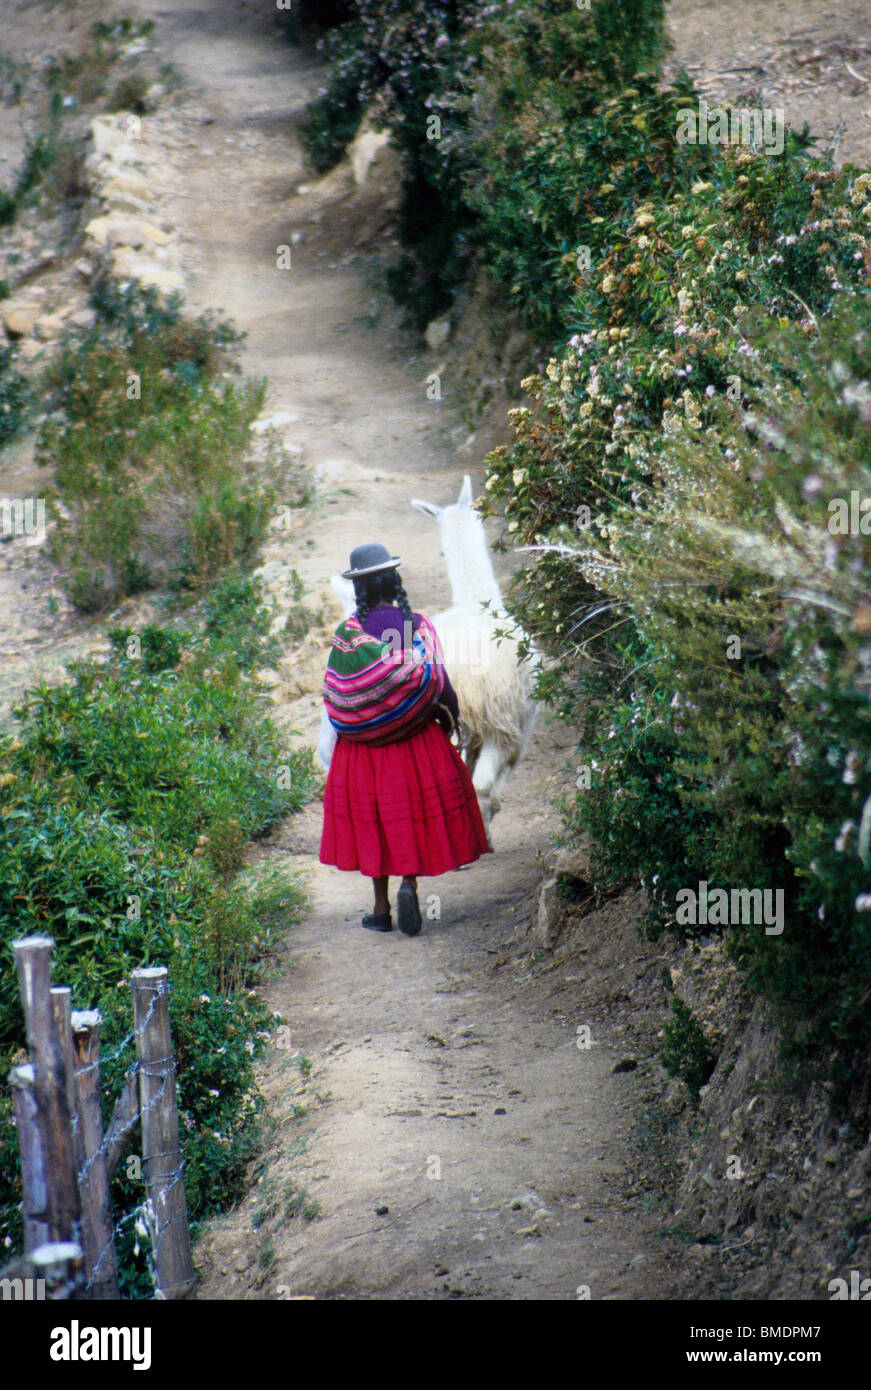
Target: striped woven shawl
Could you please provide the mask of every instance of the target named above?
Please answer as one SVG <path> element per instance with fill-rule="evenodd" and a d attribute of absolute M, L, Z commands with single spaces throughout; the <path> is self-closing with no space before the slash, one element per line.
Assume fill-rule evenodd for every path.
<path fill-rule="evenodd" d="M 430 621 L 421 615 L 409 649 L 397 642 L 374 638 L 365 631 L 357 617 L 353 616 L 340 625 L 333 638 L 323 690 L 324 704 L 331 724 L 339 736 L 376 745 L 388 744 L 408 736 L 431 718 L 444 687 L 445 677 L 444 658 L 436 632 Z"/>

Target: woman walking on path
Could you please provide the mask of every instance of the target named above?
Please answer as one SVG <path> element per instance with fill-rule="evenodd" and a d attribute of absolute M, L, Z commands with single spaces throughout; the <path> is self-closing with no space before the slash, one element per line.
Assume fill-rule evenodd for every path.
<path fill-rule="evenodd" d="M 382 544 L 367 544 L 352 550 L 349 570 L 342 576 L 353 581 L 357 612 L 339 626 L 334 636 L 324 686 L 324 705 L 337 738 L 327 777 L 320 861 L 344 870 L 358 870 L 374 880 L 374 910 L 362 918 L 363 927 L 384 933 L 393 929 L 389 900 L 389 876 L 402 876 L 397 898 L 399 929 L 409 936 L 419 934 L 421 923 L 416 878 L 436 876 L 474 861 L 490 849 L 470 775 L 448 735 L 459 715 L 457 698 L 446 672 L 436 629 L 424 615 L 412 611 L 397 571 L 402 559 L 391 555 Z"/>

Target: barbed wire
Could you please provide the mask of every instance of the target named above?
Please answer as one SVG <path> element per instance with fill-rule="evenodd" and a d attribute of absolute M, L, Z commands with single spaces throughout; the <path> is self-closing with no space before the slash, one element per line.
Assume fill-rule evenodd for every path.
<path fill-rule="evenodd" d="M 83 1290 L 86 1296 L 104 1282 L 106 1265 L 114 1251 L 116 1239 L 133 1222 L 137 1237 L 133 1253 L 139 1254 L 138 1235 L 147 1239 L 145 1249 L 148 1272 L 157 1296 L 166 1298 L 179 1289 L 187 1289 L 187 1282 L 161 1289 L 154 1261 L 154 1252 L 158 1243 L 173 1225 L 183 1220 L 187 1224 L 186 1211 L 167 1216 L 173 1192 L 183 1182 L 185 1163 L 180 1142 L 173 1148 L 142 1155 L 143 1178 L 147 1187 L 153 1182 L 154 1165 L 164 1160 L 175 1160 L 169 1171 L 161 1175 L 159 1188 L 114 1223 L 108 1240 L 89 1261 L 91 1271 L 83 1281 L 80 1277 L 68 1280 L 64 1291 L 55 1285 L 54 1297 L 63 1299 Z M 140 1124 L 163 1100 L 171 1083 L 175 1085 L 177 1074 L 174 1052 L 143 1062 L 138 1059 L 127 1070 L 119 1098 L 134 1078 L 161 1082 L 156 1091 L 143 1103 L 141 1087 L 135 1111 L 130 1117 L 129 1123 L 118 1131 L 112 1117 L 98 1147 L 76 1170 L 78 1190 L 89 1180 L 94 1163 L 106 1159 L 116 1143 L 123 1140 L 136 1123 Z M 75 1069 L 77 1078 L 92 1071 L 103 1072 L 108 1064 L 118 1061 L 129 1047 L 149 1027 L 159 1002 L 170 993 L 169 977 L 165 976 L 155 983 L 146 1013 L 111 1050 Z M 77 1105 L 73 1106 L 70 1119 L 75 1148 L 81 1147 L 81 1123 Z M 0 1208 L 0 1216 L 16 1213 L 36 1217 L 37 1213 L 24 1213 L 23 1201 Z M 74 1235 L 81 1245 L 81 1224 L 79 1220 Z"/>

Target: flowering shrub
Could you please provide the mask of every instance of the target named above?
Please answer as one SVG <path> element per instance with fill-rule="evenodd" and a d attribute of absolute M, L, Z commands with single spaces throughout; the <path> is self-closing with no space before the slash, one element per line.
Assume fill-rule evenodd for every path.
<path fill-rule="evenodd" d="M 869 552 L 861 536 L 839 542 L 826 531 L 828 499 L 871 496 L 864 440 L 871 368 L 863 287 L 871 264 L 871 175 L 835 170 L 812 152 L 807 134 L 788 133 L 782 155 L 770 157 L 746 147 L 668 145 L 677 110 L 694 99 L 684 85 L 658 92 L 641 81 L 596 109 L 578 163 L 585 172 L 622 146 L 607 178 L 578 190 L 578 240 L 552 261 L 551 298 L 540 292 L 531 317 L 547 333 L 562 302 L 564 335 L 544 374 L 524 381 L 531 404 L 513 409 L 514 442 L 489 456 L 484 510 L 504 510 L 509 538 L 537 547 L 538 561 L 522 575 L 514 598 L 519 616 L 558 660 L 544 692 L 570 718 L 583 711 L 582 769 L 568 824 L 593 834 L 601 889 L 642 876 L 649 898 L 648 930 L 692 931 L 676 921 L 677 893 L 691 884 L 783 891 L 788 917 L 781 937 L 744 922 L 729 927 L 730 947 L 762 984 L 804 1016 L 804 1039 L 842 1044 L 841 1074 L 853 1068 L 868 991 L 871 752 L 867 712 Z M 557 206 L 564 217 L 575 182 L 555 136 L 545 136 L 538 172 L 563 184 Z M 516 285 L 532 284 L 534 261 L 521 241 Z M 648 160 L 630 148 L 640 130 Z M 506 237 L 503 274 L 514 273 Z"/>
<path fill-rule="evenodd" d="M 615 886 L 640 871 L 648 891 L 650 929 L 692 930 L 676 922 L 677 893 L 703 879 L 713 886 L 766 888 L 783 892 L 787 919 L 782 936 L 766 935 L 757 924 L 731 924 L 730 947 L 761 984 L 802 1014 L 804 1041 L 841 1044 L 844 1077 L 855 1067 L 871 986 L 871 605 L 871 515 L 863 534 L 858 499 L 871 498 L 871 304 L 843 294 L 831 317 L 810 337 L 805 324 L 748 328 L 742 403 L 711 401 L 707 426 L 680 420 L 648 455 L 654 470 L 624 495 L 611 494 L 589 527 L 559 541 L 524 584 L 521 608 L 558 657 L 572 689 L 565 710 L 584 712 L 585 728 L 579 761 L 590 773 L 576 797 L 569 821 L 596 838 L 600 886 Z"/>
<path fill-rule="evenodd" d="M 578 329 L 551 359 L 545 375 L 525 381 L 534 404 L 513 410 L 516 444 L 492 456 L 488 492 L 504 504 L 511 531 L 527 541 L 561 523 L 576 524 L 581 505 L 598 514 L 613 494 L 625 495 L 652 470 L 660 443 L 680 424 L 703 430 L 731 387 L 738 400 L 752 350 L 741 325 L 751 307 L 782 323 L 798 318 L 811 332 L 817 315 L 827 312 L 842 284 L 855 285 L 864 277 L 870 220 L 850 197 L 851 174 L 837 174 L 793 145 L 776 159 L 743 149 L 723 148 L 706 179 L 694 181 L 688 190 L 644 197 L 632 208 L 614 188 L 615 204 L 597 225 L 603 251 L 589 272 L 576 270 L 565 315 Z M 631 98 L 624 96 L 606 104 L 621 124 Z M 670 102 L 673 112 L 684 99 L 676 92 Z M 658 111 L 666 95 L 654 98 Z"/>
<path fill-rule="evenodd" d="M 655 75 L 638 74 L 632 83 L 604 101 L 602 80 L 571 85 L 572 104 L 562 111 L 554 98 L 544 105 L 537 92 L 513 123 L 504 112 L 499 123 L 491 111 L 496 99 L 473 105 L 474 135 L 467 142 L 474 150 L 466 178 L 466 195 L 479 220 L 479 234 L 492 275 L 501 282 L 537 339 L 548 345 L 561 335 L 579 273 L 579 247 L 594 267 L 614 244 L 614 234 L 644 197 L 653 190 L 662 196 L 707 174 L 711 164 L 711 146 L 677 146 L 674 137 L 676 108 L 690 100 L 692 88 L 686 79 L 661 94 Z"/>

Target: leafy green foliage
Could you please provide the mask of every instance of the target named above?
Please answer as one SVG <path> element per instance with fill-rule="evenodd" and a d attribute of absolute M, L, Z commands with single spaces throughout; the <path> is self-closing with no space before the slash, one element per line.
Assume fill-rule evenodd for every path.
<path fill-rule="evenodd" d="M 366 72 L 366 56 L 360 44 L 360 27 L 356 24 L 345 24 L 336 31 L 325 36 L 319 44 L 322 56 L 329 65 L 328 85 L 308 105 L 298 127 L 298 134 L 309 161 L 317 173 L 324 173 L 337 163 L 359 128 L 364 108 L 363 92 Z"/>
<path fill-rule="evenodd" d="M 580 235 L 577 244 L 594 246 L 591 270 L 579 269 L 574 252 L 568 258 L 572 285 L 566 287 L 565 320 L 576 330 L 550 360 L 545 376 L 526 381 L 533 405 L 514 409 L 515 443 L 491 456 L 488 490 L 503 501 L 511 530 L 528 540 L 563 525 L 576 535 L 580 507 L 589 508 L 584 522 L 608 513 L 615 497 L 630 497 L 656 467 L 656 455 L 675 428 L 709 426 L 730 384 L 739 397 L 750 359 L 744 320 L 752 311 L 783 324 L 799 319 L 810 332 L 818 315 L 828 312 L 841 285 L 855 285 L 864 272 L 867 220 L 849 196 L 851 172 L 837 174 L 790 141 L 781 157 L 768 157 L 745 148 L 721 147 L 708 176 L 677 192 L 669 178 L 657 183 L 658 193 L 632 204 L 629 185 L 603 185 L 594 238 Z M 655 113 L 674 129 L 675 113 L 689 98 L 677 90 L 654 95 Z M 604 141 L 598 122 L 610 113 L 621 127 L 634 100 L 625 94 L 598 113 L 592 127 L 597 149 Z M 688 151 L 686 175 L 695 179 L 695 146 L 672 145 L 675 152 Z"/>
<path fill-rule="evenodd" d="M 516 614 L 557 659 L 541 690 L 565 718 L 584 720 L 579 760 L 590 772 L 568 810 L 569 827 L 594 838 L 599 888 L 613 888 L 641 877 L 648 894 L 647 932 L 699 930 L 676 923 L 676 894 L 699 883 L 783 892 L 787 922 L 780 937 L 749 921 L 728 926 L 728 949 L 784 1008 L 795 1046 L 822 1056 L 834 1042 L 840 1078 L 856 1078 L 868 997 L 868 860 L 857 849 L 871 793 L 871 738 L 867 720 L 869 554 L 861 535 L 833 537 L 825 508 L 832 499 L 871 496 L 867 467 L 869 310 L 863 289 L 870 263 L 871 175 L 831 168 L 806 134 L 787 131 L 780 156 L 743 146 L 679 145 L 674 138 L 678 111 L 697 102 L 685 78 L 667 89 L 641 77 L 562 129 L 556 124 L 518 141 L 514 159 L 494 165 L 480 196 L 495 272 L 526 305 L 526 318 L 541 340 L 563 333 L 544 374 L 524 381 L 530 403 L 513 410 L 514 443 L 489 455 L 486 512 L 500 503 L 510 539 L 539 547 L 538 559 L 515 587 Z"/>
<path fill-rule="evenodd" d="M 476 215 L 476 240 L 484 249 L 487 265 L 538 338 L 546 343 L 562 329 L 577 270 L 574 251 L 580 243 L 590 248 L 594 260 L 612 243 L 610 222 L 653 188 L 666 192 L 709 166 L 709 147 L 694 146 L 688 159 L 675 143 L 673 110 L 689 89 L 684 81 L 671 92 L 660 94 L 656 75 L 644 75 L 663 48 L 662 5 L 626 4 L 594 7 L 568 16 L 563 5 L 518 7 L 491 38 L 461 106 L 467 125 L 460 135 L 448 137 L 448 147 L 455 147 L 463 169 L 464 197 Z M 609 31 L 620 28 L 616 41 Z"/>
<path fill-rule="evenodd" d="M 787 1011 L 794 1045 L 821 1056 L 834 1043 L 840 1080 L 858 1077 L 871 979 L 868 829 L 871 824 L 871 718 L 868 702 L 871 565 L 870 524 L 856 511 L 850 529 L 839 529 L 851 502 L 871 496 L 868 462 L 871 424 L 871 309 L 864 295 L 842 295 L 818 330 L 746 320 L 740 401 L 701 395 L 708 424 L 692 409 L 650 442 L 630 486 L 601 497 L 590 525 L 563 537 L 527 586 L 521 610 L 559 657 L 586 719 L 580 758 L 590 769 L 589 786 L 577 793 L 569 820 L 596 839 L 600 883 L 611 887 L 641 874 L 649 899 L 648 929 L 686 931 L 675 922 L 676 894 L 704 879 L 711 887 L 767 889 L 785 895 L 783 935 L 765 933 L 761 923 L 735 922 L 727 930 L 729 950 Z M 586 465 L 594 482 L 610 472 L 607 450 L 596 473 L 592 448 Z M 547 506 L 560 498 L 548 460 Z M 525 478 L 510 501 L 526 506 Z"/>
<path fill-rule="evenodd" d="M 701 1025 L 686 1003 L 678 995 L 672 999 L 672 1017 L 663 1027 L 664 1043 L 661 1052 L 662 1063 L 670 1075 L 680 1077 L 687 1085 L 697 1102 L 700 1090 L 710 1079 L 716 1065 L 716 1054 Z"/>
<path fill-rule="evenodd" d="M 328 84 L 308 110 L 302 136 L 318 169 L 339 155 L 367 106 L 387 125 L 403 159 L 404 183 L 399 225 L 403 255 L 388 277 L 390 288 L 418 328 L 449 306 L 466 274 L 475 247 L 483 247 L 499 278 L 512 285 L 516 277 L 505 277 L 501 246 L 523 245 L 530 260 L 551 247 L 541 229 L 526 221 L 531 198 L 522 196 L 538 176 L 527 171 L 527 161 L 536 162 L 536 144 L 542 126 L 550 124 L 564 142 L 573 122 L 637 71 L 653 63 L 664 47 L 664 0 L 622 0 L 581 10 L 557 0 L 478 5 L 466 0 L 360 0 L 352 21 L 325 37 L 321 47 L 330 65 Z M 539 259 L 534 279 L 540 285 L 542 265 Z"/>
<path fill-rule="evenodd" d="M 179 1075 L 186 1186 L 192 1218 L 199 1219 L 239 1196 L 245 1163 L 256 1149 L 262 1103 L 251 1070 L 274 1022 L 250 987 L 261 979 L 276 934 L 294 918 L 302 899 L 298 884 L 279 870 L 239 873 L 246 843 L 307 802 L 315 783 L 310 754 L 289 753 L 263 712 L 249 668 L 263 658 L 251 638 L 241 660 L 220 593 L 201 624 L 187 629 L 114 630 L 109 659 L 75 665 L 70 684 L 32 690 L 18 712 L 20 734 L 0 740 L 0 936 L 6 952 L 15 937 L 44 932 L 55 938 L 54 976 L 72 988 L 74 1008 L 99 1008 L 103 1016 L 103 1100 L 107 1116 L 133 1057 L 127 1037 L 131 1019 L 128 982 L 132 969 L 149 963 L 168 965 L 171 984 L 170 1009 Z M 17 1200 L 17 1160 L 6 1101 L 0 1105 L 0 1152 L 4 1158 L 0 1200 L 0 1236 L 18 1237 L 18 1218 L 2 1209 Z M 0 975 L 0 1050 L 7 1068 L 24 1038 L 14 970 Z M 244 606 L 257 632 L 268 624 L 269 612 L 259 613 L 257 585 L 235 579 L 232 590 L 237 612 Z M 117 1211 L 142 1201 L 141 1179 L 128 1177 L 123 1162 L 113 1187 Z M 144 1255 L 134 1256 L 132 1231 L 125 1227 L 122 1244 L 129 1290 L 141 1292 Z"/>
<path fill-rule="evenodd" d="M 55 408 L 40 429 L 35 457 L 53 470 L 57 499 L 63 504 L 54 541 L 56 555 L 68 572 L 68 589 L 74 604 L 87 611 L 101 610 L 125 594 L 160 585 L 201 593 L 227 567 L 252 567 L 277 504 L 279 486 L 299 501 L 299 481 L 288 478 L 287 462 L 280 454 L 255 466 L 250 453 L 250 425 L 262 408 L 266 383 L 249 380 L 239 385 L 227 376 L 238 371 L 238 348 L 244 336 L 207 314 L 193 320 L 184 317 L 178 296 L 163 304 L 156 292 L 131 285 L 122 289 L 101 281 L 91 297 L 100 319 L 91 331 L 66 341 L 59 357 L 46 371 L 44 387 Z"/>
<path fill-rule="evenodd" d="M 265 664 L 278 657 L 280 649 L 277 639 L 270 635 L 270 627 L 275 615 L 274 605 L 265 603 L 259 584 L 237 573 L 229 572 L 215 584 L 203 601 L 203 608 L 206 630 L 213 642 L 219 642 L 224 649 L 232 651 L 243 669 L 250 669 L 256 663 Z"/>

